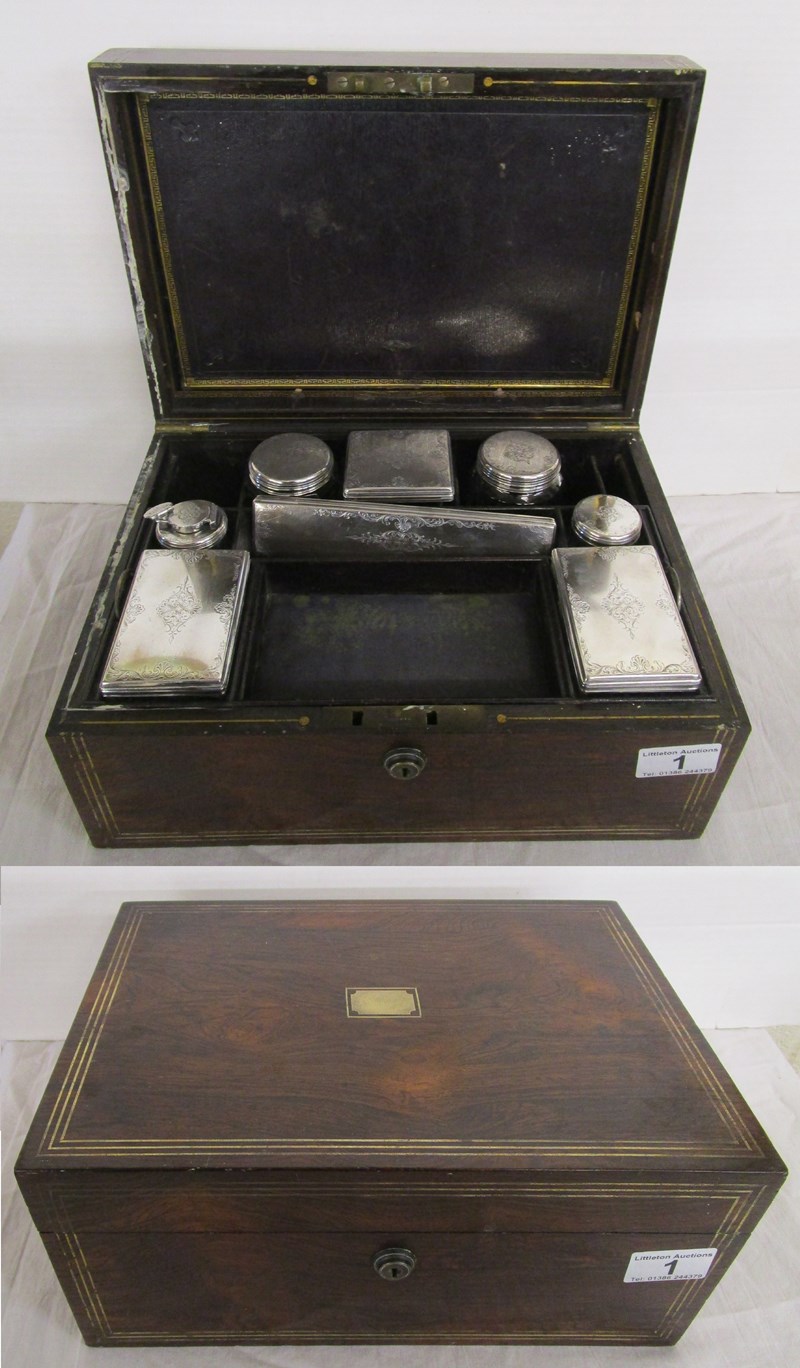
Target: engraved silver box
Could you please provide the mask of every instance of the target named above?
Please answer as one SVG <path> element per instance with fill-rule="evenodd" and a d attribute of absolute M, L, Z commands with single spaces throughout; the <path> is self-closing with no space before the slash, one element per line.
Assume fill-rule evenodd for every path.
<path fill-rule="evenodd" d="M 553 546 L 557 526 L 551 517 L 443 508 L 438 509 L 314 500 L 292 502 L 257 495 L 253 502 L 255 551 L 276 558 L 327 561 L 478 559 L 536 558 L 544 556 Z"/>
<path fill-rule="evenodd" d="M 373 431 L 351 431 L 348 440 L 343 494 L 346 499 L 383 502 L 418 503 L 448 503 L 454 501 L 455 491 L 450 435 L 446 430 L 395 430 Z"/>
<path fill-rule="evenodd" d="M 248 551 L 220 550 L 146 550 L 140 558 L 105 667 L 99 690 L 106 697 L 135 694 L 174 695 L 189 693 L 223 694 L 227 686 L 250 560 Z"/>
<path fill-rule="evenodd" d="M 560 604 L 579 685 L 585 693 L 606 692 L 620 693 L 694 691 L 702 684 L 700 672 L 657 553 L 651 546 L 621 546 L 613 547 L 557 548 L 551 555 Z"/>

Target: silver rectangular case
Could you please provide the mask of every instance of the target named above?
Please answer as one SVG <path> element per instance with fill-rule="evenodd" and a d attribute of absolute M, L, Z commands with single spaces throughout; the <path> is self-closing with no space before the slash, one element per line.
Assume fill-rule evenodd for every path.
<path fill-rule="evenodd" d="M 451 559 L 534 559 L 544 557 L 552 547 L 557 526 L 551 517 L 442 508 L 419 508 L 308 499 L 288 500 L 259 496 L 253 500 L 254 551 L 276 558 L 328 561 L 442 560 Z"/>
<path fill-rule="evenodd" d="M 668 692 L 697 690 L 703 680 L 657 552 L 647 545 L 613 547 L 560 548 L 553 551 L 552 562 L 560 604 L 579 685 L 584 692 Z"/>
<path fill-rule="evenodd" d="M 250 558 L 248 551 L 224 550 L 151 550 L 142 553 L 108 657 L 99 690 L 106 697 L 136 694 L 173 696 L 188 693 L 223 694 L 228 684 L 237 629 L 242 608 Z"/>
<path fill-rule="evenodd" d="M 345 499 L 383 502 L 451 504 L 456 496 L 450 436 L 446 430 L 390 430 L 359 430 L 351 432 L 348 439 L 343 494 Z"/>

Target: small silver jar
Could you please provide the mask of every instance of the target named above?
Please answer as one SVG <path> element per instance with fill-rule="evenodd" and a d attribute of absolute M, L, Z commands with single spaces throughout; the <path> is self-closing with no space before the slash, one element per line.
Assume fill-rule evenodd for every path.
<path fill-rule="evenodd" d="M 522 505 L 547 502 L 561 487 L 561 461 L 557 448 L 546 438 L 529 430 L 511 430 L 495 433 L 480 445 L 475 468 L 475 494 L 490 502 L 511 505 Z"/>
<path fill-rule="evenodd" d="M 572 528 L 578 538 L 586 544 L 611 546 L 631 544 L 637 541 L 642 529 L 642 521 L 638 510 L 626 500 L 614 495 L 599 494 L 584 498 L 574 508 L 572 518 Z"/>
<path fill-rule="evenodd" d="M 334 472 L 334 459 L 332 451 L 324 441 L 314 435 L 299 433 L 283 433 L 271 437 L 258 444 L 250 456 L 248 471 L 251 483 L 260 493 L 289 498 L 319 494 L 330 485 Z"/>
<path fill-rule="evenodd" d="M 173 549 L 211 548 L 219 544 L 226 535 L 228 523 L 224 510 L 208 500 L 194 499 L 172 504 L 167 502 L 159 504 L 146 511 L 144 517 L 154 521 L 156 538 L 161 546 Z"/>

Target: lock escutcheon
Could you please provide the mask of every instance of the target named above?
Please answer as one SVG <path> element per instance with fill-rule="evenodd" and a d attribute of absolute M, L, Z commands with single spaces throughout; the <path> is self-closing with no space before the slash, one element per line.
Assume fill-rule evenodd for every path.
<path fill-rule="evenodd" d="M 390 1281 L 398 1281 L 409 1276 L 416 1266 L 416 1258 L 410 1250 L 404 1247 L 388 1247 L 375 1254 L 373 1261 L 373 1266 L 378 1274 L 384 1279 Z"/>
<path fill-rule="evenodd" d="M 392 778 L 400 780 L 410 780 L 419 776 L 427 764 L 427 758 L 419 748 L 413 747 L 397 747 L 389 751 L 384 758 L 383 763 L 385 769 Z"/>

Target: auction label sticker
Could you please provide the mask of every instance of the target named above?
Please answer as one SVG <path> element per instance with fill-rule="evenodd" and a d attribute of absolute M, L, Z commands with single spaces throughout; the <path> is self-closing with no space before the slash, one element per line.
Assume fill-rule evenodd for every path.
<path fill-rule="evenodd" d="M 639 750 L 636 772 L 636 778 L 708 774 L 715 772 L 721 750 L 721 743 L 714 744 L 645 748 Z"/>
<path fill-rule="evenodd" d="M 671 1250 L 634 1252 L 631 1256 L 624 1278 L 625 1283 L 673 1281 L 702 1278 L 707 1274 L 717 1253 L 715 1248 Z"/>

